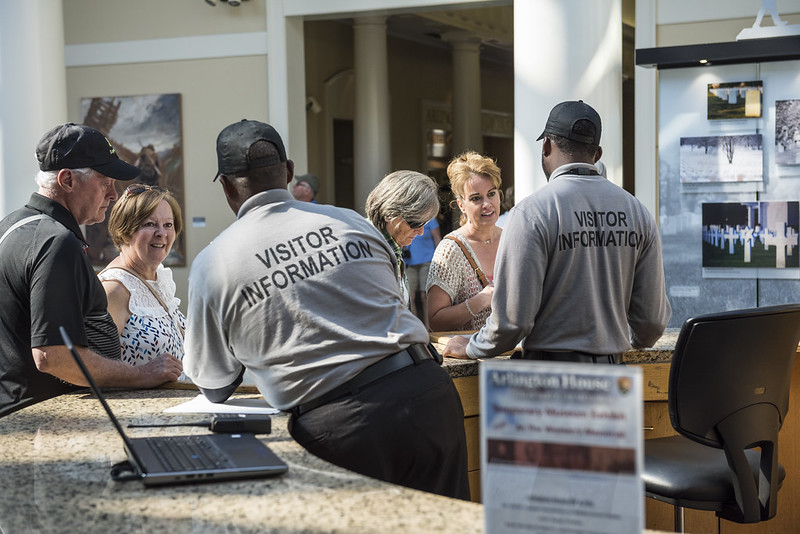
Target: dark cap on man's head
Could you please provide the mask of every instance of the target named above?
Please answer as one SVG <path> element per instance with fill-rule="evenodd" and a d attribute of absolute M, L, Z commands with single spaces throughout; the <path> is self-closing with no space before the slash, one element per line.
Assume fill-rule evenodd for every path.
<path fill-rule="evenodd" d="M 45 133 L 37 145 L 36 154 L 40 170 L 45 171 L 59 171 L 63 169 L 73 169 L 90 168 L 108 177 L 119 180 L 130 180 L 136 178 L 140 173 L 140 169 L 119 159 L 115 149 L 104 135 L 96 129 L 83 125 L 69 123 L 56 127 Z"/>
<path fill-rule="evenodd" d="M 288 161 L 282 139 L 276 130 L 268 124 L 257 121 L 243 119 L 224 128 L 217 137 L 218 172 L 214 179 L 218 178 L 220 174 L 232 175 L 253 169 L 271 166 Z M 264 140 L 275 146 L 277 152 L 275 156 L 250 159 L 249 152 L 252 145 L 258 141 Z"/>
<path fill-rule="evenodd" d="M 601 135 L 601 120 L 599 114 L 590 106 L 582 101 L 583 100 L 561 102 L 552 109 L 543 132 L 536 140 L 540 140 L 548 134 L 557 135 L 581 143 L 599 146 Z M 594 125 L 596 130 L 594 136 L 583 135 L 574 131 L 574 126 L 580 120 L 588 120 Z"/>

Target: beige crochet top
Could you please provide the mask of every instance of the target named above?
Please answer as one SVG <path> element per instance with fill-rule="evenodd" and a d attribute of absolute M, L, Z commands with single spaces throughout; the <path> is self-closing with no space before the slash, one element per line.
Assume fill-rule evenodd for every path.
<path fill-rule="evenodd" d="M 449 296 L 453 305 L 461 303 L 480 292 L 484 288 L 458 244 L 449 239 L 442 239 L 436 248 L 430 265 L 426 290 L 433 286 L 438 286 Z M 483 326 L 491 312 L 491 308 L 487 307 L 458 330 L 478 330 Z M 478 267 L 484 270 L 468 241 L 456 230 L 447 235 L 457 238 L 466 247 Z"/>

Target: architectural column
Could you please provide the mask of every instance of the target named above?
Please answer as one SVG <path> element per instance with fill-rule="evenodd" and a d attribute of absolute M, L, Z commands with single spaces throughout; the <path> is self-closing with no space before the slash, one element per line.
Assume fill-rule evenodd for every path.
<path fill-rule="evenodd" d="M 66 77 L 64 55 L 64 40 L 62 0 L 29 0 L 16 2 L 0 2 L 0 218 L 24 204 L 37 188 L 34 179 L 38 166 L 34 154 L 36 144 L 45 131 L 67 121 Z"/>
<path fill-rule="evenodd" d="M 658 205 L 658 159 L 657 148 L 658 144 L 657 87 L 657 69 L 635 67 L 635 136 L 636 140 L 635 151 L 635 196 L 645 204 L 657 221 L 659 220 Z M 649 0 L 637 0 L 635 10 L 636 22 L 635 49 L 656 47 L 656 6 Z"/>
<path fill-rule="evenodd" d="M 622 185 L 622 43 L 621 0 L 539 0 L 535 2 L 514 2 L 515 132 L 515 197 L 518 201 L 547 183 L 541 165 L 541 142 L 536 140 L 542 131 L 552 106 L 566 100 L 583 100 L 597 110 L 601 117 L 603 128 L 601 142 L 608 178 L 618 185 Z"/>
<path fill-rule="evenodd" d="M 454 156 L 468 150 L 473 150 L 482 154 L 483 149 L 482 136 L 482 118 L 480 52 L 480 40 L 465 34 L 452 33 L 442 36 L 451 45 L 453 61 L 453 95 L 452 118 L 453 129 L 452 150 Z"/>
<path fill-rule="evenodd" d="M 357 210 L 362 212 L 367 196 L 374 187 L 391 169 L 391 153 L 388 66 L 385 17 L 364 17 L 355 19 L 354 30 L 355 108 L 354 113 L 354 174 L 355 206 Z"/>
<path fill-rule="evenodd" d="M 307 145 L 305 70 L 305 58 L 303 17 L 285 15 L 283 2 L 266 2 L 266 12 L 268 40 L 267 65 L 268 73 L 268 108 L 269 116 L 266 120 L 280 133 L 286 149 L 288 158 L 294 161 L 296 174 L 305 174 L 308 170 Z"/>

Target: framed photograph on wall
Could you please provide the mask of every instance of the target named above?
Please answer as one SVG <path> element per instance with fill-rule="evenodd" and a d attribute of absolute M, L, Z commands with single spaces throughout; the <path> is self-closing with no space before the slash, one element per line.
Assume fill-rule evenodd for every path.
<path fill-rule="evenodd" d="M 785 165 L 800 166 L 800 99 L 796 100 L 779 100 L 775 102 L 776 117 L 775 122 L 776 126 L 775 137 L 775 161 L 776 165 Z"/>
<path fill-rule="evenodd" d="M 800 262 L 798 258 L 798 237 L 800 233 L 800 201 L 751 201 L 745 202 L 702 203 L 702 265 L 705 277 L 742 278 L 800 278 Z"/>
<path fill-rule="evenodd" d="M 140 168 L 142 174 L 134 181 L 117 183 L 118 193 L 122 193 L 125 187 L 137 182 L 157 186 L 170 191 L 179 203 L 185 218 L 184 189 L 184 175 L 181 116 L 181 94 L 159 94 L 149 95 L 81 98 L 82 123 L 101 131 L 115 147 L 120 158 Z M 90 246 L 87 252 L 94 266 L 104 267 L 118 254 L 108 233 L 107 223 L 110 207 L 105 222 L 86 227 L 86 236 Z M 184 231 L 177 237 L 170 254 L 163 263 L 167 266 L 186 266 L 185 236 L 186 228 L 184 223 Z"/>
<path fill-rule="evenodd" d="M 707 102 L 707 119 L 712 120 L 758 118 L 762 116 L 763 81 L 750 81 L 746 82 L 708 83 Z"/>
<path fill-rule="evenodd" d="M 716 183 L 763 182 L 763 151 L 762 134 L 744 135 L 688 137 L 680 138 L 680 179 L 682 184 L 703 183 Z"/>

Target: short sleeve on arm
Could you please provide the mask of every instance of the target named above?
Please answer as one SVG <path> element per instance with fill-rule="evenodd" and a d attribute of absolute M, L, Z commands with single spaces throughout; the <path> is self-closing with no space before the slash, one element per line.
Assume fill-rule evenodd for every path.
<path fill-rule="evenodd" d="M 92 310 L 91 300 L 93 295 L 90 284 L 94 282 L 100 285 L 93 272 L 82 246 L 72 234 L 63 233 L 50 239 L 37 249 L 38 255 L 31 258 L 27 266 L 30 274 L 31 330 L 31 347 L 64 344 L 58 327 L 64 326 L 74 344 L 81 346 L 88 345 L 83 317 L 95 311 L 100 314 L 103 310 Z"/>

